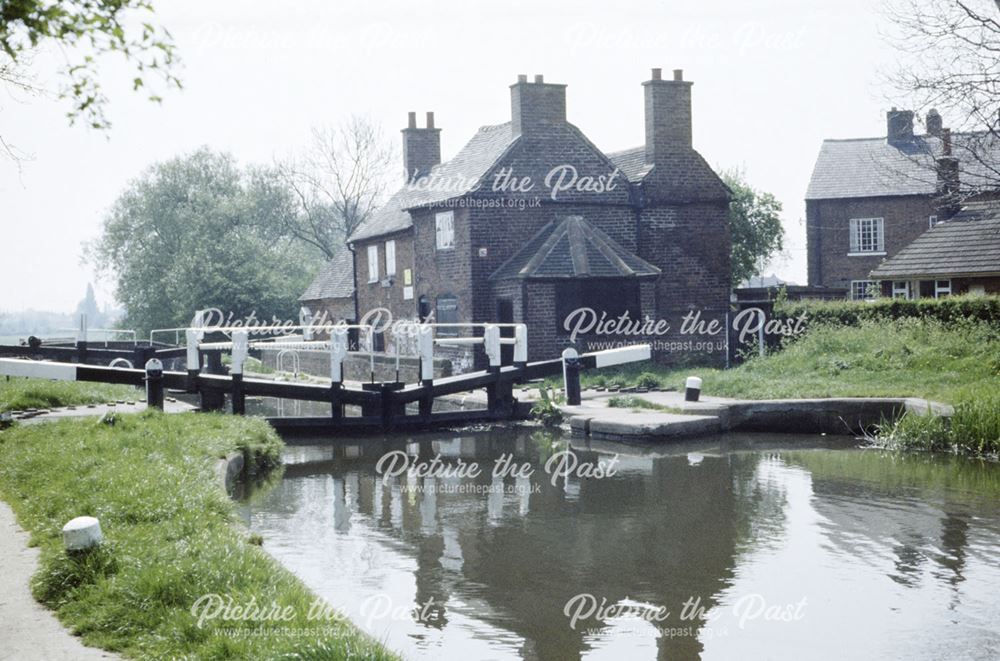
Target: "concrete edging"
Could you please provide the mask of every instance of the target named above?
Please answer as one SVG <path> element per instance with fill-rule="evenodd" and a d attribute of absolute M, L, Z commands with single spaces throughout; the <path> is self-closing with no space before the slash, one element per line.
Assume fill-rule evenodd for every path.
<path fill-rule="evenodd" d="M 633 412 L 626 409 L 583 407 L 562 407 L 574 435 L 604 440 L 643 443 L 665 442 L 732 431 L 842 435 L 861 435 L 884 421 L 898 419 L 903 413 L 926 414 L 949 417 L 955 412 L 951 406 L 925 399 L 911 398 L 845 398 L 766 400 L 720 400 L 687 404 L 684 408 L 692 414 L 681 414 L 650 411 Z"/>
<path fill-rule="evenodd" d="M 216 472 L 218 480 L 224 490 L 228 494 L 236 481 L 242 474 L 246 465 L 246 461 L 243 452 L 232 452 L 217 461 L 216 468 Z"/>

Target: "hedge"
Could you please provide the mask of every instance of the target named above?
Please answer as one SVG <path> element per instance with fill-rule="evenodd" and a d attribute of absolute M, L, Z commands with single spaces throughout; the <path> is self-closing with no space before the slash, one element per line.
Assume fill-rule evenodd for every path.
<path fill-rule="evenodd" d="M 962 320 L 979 320 L 1000 326 L 1000 296 L 950 296 L 938 299 L 924 299 L 912 300 L 883 298 L 872 301 L 841 301 L 819 300 L 783 301 L 775 305 L 774 316 L 778 318 L 798 318 L 805 312 L 808 324 L 836 323 L 842 325 L 855 326 L 864 321 L 892 320 L 906 318 L 935 319 L 947 324 Z"/>

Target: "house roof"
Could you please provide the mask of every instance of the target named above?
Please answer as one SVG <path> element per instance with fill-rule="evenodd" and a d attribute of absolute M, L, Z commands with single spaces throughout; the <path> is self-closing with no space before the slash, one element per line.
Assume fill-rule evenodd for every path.
<path fill-rule="evenodd" d="M 415 183 L 407 184 L 393 195 L 376 213 L 362 224 L 349 238 L 351 242 L 405 230 L 413 225 L 408 209 L 446 201 L 466 194 L 474 190 L 481 178 L 491 170 L 493 166 L 516 140 L 510 122 L 502 124 L 481 127 L 469 142 L 451 159 L 434 167 L 429 174 L 418 179 Z"/>
<path fill-rule="evenodd" d="M 303 294 L 299 297 L 299 301 L 309 301 L 327 299 L 350 298 L 354 293 L 354 286 L 353 257 L 351 251 L 344 246 L 334 257 L 321 267 L 318 273 Z"/>
<path fill-rule="evenodd" d="M 937 192 L 937 180 L 935 160 L 943 155 L 942 141 L 935 136 L 925 135 L 890 144 L 885 138 L 833 139 L 824 140 L 814 167 L 805 198 L 806 200 L 889 196 L 932 195 Z M 995 187 L 1000 175 L 977 159 L 976 154 L 982 155 L 985 160 L 993 160 L 991 154 L 996 153 L 996 162 L 1000 164 L 1000 145 L 993 137 L 979 133 L 956 133 L 952 135 L 953 145 L 952 155 L 960 161 L 960 177 L 963 188 Z"/>
<path fill-rule="evenodd" d="M 492 280 L 519 279 L 654 277 L 660 274 L 659 269 L 627 250 L 602 231 L 579 216 L 568 216 L 561 220 L 550 222 L 526 243 L 524 247 L 503 264 L 490 276 Z"/>
<path fill-rule="evenodd" d="M 652 169 L 652 165 L 646 163 L 645 158 L 645 146 L 640 146 L 635 148 L 609 153 L 607 155 L 614 165 L 620 169 L 621 171 L 630 182 L 639 182 Z"/>
<path fill-rule="evenodd" d="M 931 276 L 983 275 L 1000 273 L 1000 206 L 968 206 L 949 220 L 928 230 L 894 256 L 881 263 L 871 274 L 874 279 L 886 279 Z"/>

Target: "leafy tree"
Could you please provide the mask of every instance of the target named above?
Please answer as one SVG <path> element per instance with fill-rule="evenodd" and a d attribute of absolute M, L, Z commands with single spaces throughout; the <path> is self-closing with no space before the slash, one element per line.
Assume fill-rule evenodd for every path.
<path fill-rule="evenodd" d="M 25 91 L 38 91 L 28 69 L 30 57 L 37 49 L 49 45 L 58 46 L 68 59 L 64 71 L 66 82 L 59 95 L 72 103 L 68 114 L 71 124 L 80 119 L 93 127 L 103 129 L 111 126 L 105 112 L 107 102 L 97 78 L 97 63 L 101 56 L 114 52 L 124 57 L 134 69 L 133 90 L 150 88 L 150 76 L 157 78 L 168 87 L 180 87 L 180 81 L 173 73 L 176 63 L 175 50 L 170 33 L 148 21 L 153 9 L 151 0 L 0 0 L 0 86 Z M 17 158 L 19 153 L 0 135 L 0 146 L 10 156 Z M 161 96 L 155 91 L 149 91 L 150 100 L 159 101 Z"/>
<path fill-rule="evenodd" d="M 735 285 L 750 277 L 758 275 L 763 264 L 772 256 L 783 249 L 784 230 L 780 218 L 782 205 L 772 194 L 754 189 L 747 183 L 741 170 L 733 169 L 722 173 L 721 177 L 734 193 L 730 207 L 731 257 L 732 280 Z"/>
<path fill-rule="evenodd" d="M 126 309 L 123 326 L 143 331 L 158 327 L 187 326 L 196 310 L 215 307 L 239 320 L 252 313 L 263 323 L 275 316 L 283 320 L 297 317 L 298 299 L 320 262 L 320 254 L 296 241 L 283 229 L 286 217 L 296 212 L 294 200 L 270 170 L 239 168 L 231 156 L 202 150 L 152 166 L 122 193 L 105 219 L 101 236 L 86 249 L 89 260 L 115 277 L 116 297 Z"/>

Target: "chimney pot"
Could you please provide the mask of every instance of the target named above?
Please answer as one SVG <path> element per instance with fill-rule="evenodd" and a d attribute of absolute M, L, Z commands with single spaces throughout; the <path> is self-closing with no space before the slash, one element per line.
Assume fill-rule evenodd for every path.
<path fill-rule="evenodd" d="M 673 71 L 673 77 L 674 81 L 683 81 L 683 70 L 681 69 L 676 69 L 674 70 Z"/>
<path fill-rule="evenodd" d="M 652 68 L 652 72 L 651 76 L 652 80 L 662 80 L 662 68 Z"/>
<path fill-rule="evenodd" d="M 534 77 L 534 82 L 537 83 L 543 83 L 544 79 L 543 75 L 537 73 Z"/>
<path fill-rule="evenodd" d="M 426 124 L 428 129 L 434 129 L 434 112 L 429 110 L 426 114 Z"/>
<path fill-rule="evenodd" d="M 416 112 L 408 112 L 408 128 L 417 128 L 416 121 Z"/>
<path fill-rule="evenodd" d="M 525 74 L 519 74 L 517 80 L 517 82 L 522 83 L 526 83 L 527 81 L 527 75 Z"/>

